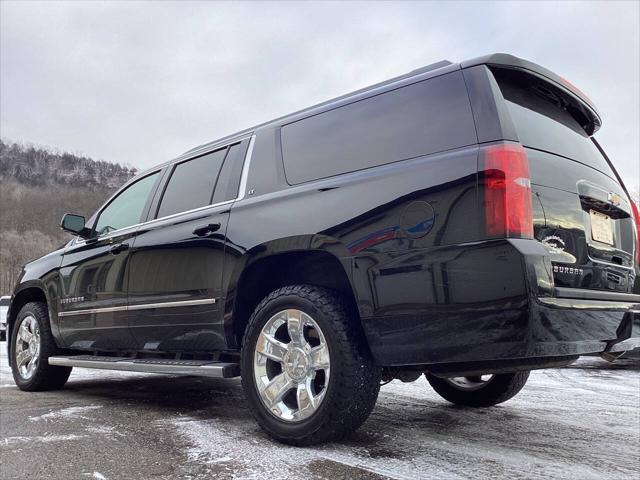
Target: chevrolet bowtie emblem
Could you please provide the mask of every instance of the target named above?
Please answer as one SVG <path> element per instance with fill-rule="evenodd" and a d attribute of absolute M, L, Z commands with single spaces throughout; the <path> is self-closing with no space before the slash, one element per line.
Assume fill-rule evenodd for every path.
<path fill-rule="evenodd" d="M 620 195 L 610 192 L 608 195 L 608 201 L 614 205 L 614 206 L 618 206 L 621 204 L 622 200 L 622 197 L 621 199 Z"/>

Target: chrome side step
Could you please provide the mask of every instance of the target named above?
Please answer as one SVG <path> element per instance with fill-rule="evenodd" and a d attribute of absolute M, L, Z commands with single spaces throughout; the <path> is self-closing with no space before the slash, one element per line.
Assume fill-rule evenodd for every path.
<path fill-rule="evenodd" d="M 138 359 L 127 357 L 117 357 L 82 355 L 73 356 L 58 356 L 48 357 L 49 365 L 113 370 L 149 373 L 202 376 L 220 378 L 232 378 L 240 376 L 240 368 L 238 364 L 221 362 L 192 360 L 150 359 L 152 358 Z"/>

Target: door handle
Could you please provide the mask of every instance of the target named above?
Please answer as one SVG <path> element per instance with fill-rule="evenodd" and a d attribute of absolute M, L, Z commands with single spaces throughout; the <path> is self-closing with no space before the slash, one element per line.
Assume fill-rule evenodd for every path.
<path fill-rule="evenodd" d="M 111 254 L 116 255 L 120 253 L 129 249 L 129 244 L 125 243 L 114 245 L 109 251 Z"/>
<path fill-rule="evenodd" d="M 193 229 L 193 233 L 197 236 L 204 237 L 209 235 L 219 230 L 222 224 L 219 223 L 208 224 L 199 226 Z"/>

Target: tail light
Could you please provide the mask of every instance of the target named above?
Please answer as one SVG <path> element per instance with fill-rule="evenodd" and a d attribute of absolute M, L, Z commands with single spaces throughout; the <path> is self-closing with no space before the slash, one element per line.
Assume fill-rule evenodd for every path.
<path fill-rule="evenodd" d="M 631 203 L 635 225 L 636 233 L 636 262 L 640 267 L 640 209 L 639 205 L 632 200 Z"/>
<path fill-rule="evenodd" d="M 486 147 L 482 161 L 484 194 L 483 203 L 485 215 L 487 237 L 498 237 L 533 238 L 532 200 L 529 167 L 526 151 L 520 144 L 507 143 Z"/>

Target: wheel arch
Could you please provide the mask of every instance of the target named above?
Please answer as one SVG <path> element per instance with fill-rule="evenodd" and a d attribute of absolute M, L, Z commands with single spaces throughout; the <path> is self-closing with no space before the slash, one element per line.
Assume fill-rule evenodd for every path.
<path fill-rule="evenodd" d="M 346 298 L 350 308 L 357 314 L 357 305 L 355 292 L 351 280 L 351 258 L 339 258 L 336 254 L 324 248 L 290 249 L 277 249 L 272 245 L 260 245 L 249 251 L 236 263 L 236 267 L 230 278 L 225 305 L 224 320 L 226 341 L 230 349 L 240 348 L 243 334 L 252 313 L 260 301 L 270 292 L 285 285 L 304 284 L 320 286 L 339 292 Z M 291 245 L 291 239 L 285 243 Z"/>
<path fill-rule="evenodd" d="M 49 312 L 50 320 L 52 315 L 51 306 L 46 294 L 44 286 L 36 282 L 31 282 L 22 286 L 14 294 L 7 313 L 7 352 L 9 365 L 11 365 L 11 356 L 9 353 L 11 349 L 12 332 L 19 312 L 27 303 L 38 301 L 45 303 Z"/>

